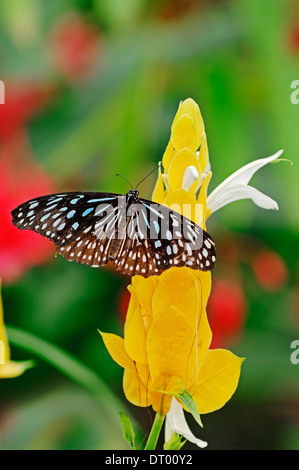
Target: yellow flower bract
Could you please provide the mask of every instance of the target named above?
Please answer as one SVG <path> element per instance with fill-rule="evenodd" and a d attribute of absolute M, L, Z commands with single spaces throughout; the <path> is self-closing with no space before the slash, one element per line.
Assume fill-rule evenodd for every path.
<path fill-rule="evenodd" d="M 187 389 L 192 395 L 200 414 L 212 412 L 222 407 L 231 397 L 238 385 L 242 360 L 227 350 L 210 350 L 212 335 L 206 312 L 206 307 L 211 288 L 211 273 L 193 270 L 186 267 L 180 268 L 172 267 L 159 276 L 152 276 L 146 279 L 140 276 L 133 277 L 129 288 L 131 295 L 124 331 L 124 339 L 113 334 L 101 333 L 105 344 L 111 356 L 124 370 L 123 389 L 128 400 L 138 406 L 152 406 L 155 411 L 164 414 L 169 411 L 172 397 L 184 391 L 182 387 Z M 164 175 L 160 170 L 152 198 L 155 202 L 163 204 L 191 219 L 203 228 L 209 215 L 206 205 L 207 189 L 212 174 L 207 169 L 209 159 L 207 143 L 203 120 L 198 105 L 190 98 L 180 104 L 172 126 L 170 139 L 163 157 Z M 186 170 L 191 167 L 196 168 L 197 175 L 187 191 L 182 187 Z M 185 207 L 189 208 L 189 214 L 185 213 Z"/>
<path fill-rule="evenodd" d="M 31 366 L 28 361 L 18 362 L 10 360 L 10 349 L 6 332 L 4 321 L 2 300 L 1 295 L 1 280 L 0 283 L 0 378 L 12 378 L 17 377 L 23 374 L 26 369 Z"/>

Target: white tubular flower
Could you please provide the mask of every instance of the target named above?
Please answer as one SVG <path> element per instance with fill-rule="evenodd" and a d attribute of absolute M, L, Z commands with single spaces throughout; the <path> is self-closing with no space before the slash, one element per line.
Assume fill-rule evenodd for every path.
<path fill-rule="evenodd" d="M 183 189 L 187 192 L 189 191 L 191 187 L 199 178 L 199 174 L 196 168 L 196 167 L 191 165 L 186 168 L 183 178 L 182 185 L 182 189 Z"/>
<path fill-rule="evenodd" d="M 208 443 L 199 439 L 194 436 L 189 427 L 187 423 L 185 418 L 183 409 L 176 399 L 172 398 L 171 406 L 170 411 L 166 414 L 165 433 L 165 443 L 169 440 L 174 432 L 184 436 L 184 438 L 201 448 L 205 448 L 208 444 Z"/>
<path fill-rule="evenodd" d="M 207 197 L 207 206 L 211 211 L 212 213 L 231 202 L 243 199 L 250 199 L 257 205 L 262 208 L 267 209 L 278 210 L 278 206 L 277 202 L 248 184 L 253 175 L 261 168 L 266 165 L 266 164 L 279 158 L 283 152 L 281 149 L 280 151 L 269 157 L 257 160 L 250 163 L 241 168 L 226 179 Z"/>

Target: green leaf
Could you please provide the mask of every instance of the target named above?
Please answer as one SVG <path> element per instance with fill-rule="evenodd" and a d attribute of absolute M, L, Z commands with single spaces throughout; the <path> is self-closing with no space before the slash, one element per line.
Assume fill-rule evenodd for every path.
<path fill-rule="evenodd" d="M 175 432 L 174 432 L 169 440 L 166 442 L 165 443 L 163 447 L 164 450 L 180 450 L 183 446 L 185 444 L 186 440 L 187 439 L 183 440 L 183 436 Z"/>
<path fill-rule="evenodd" d="M 176 384 L 178 390 L 183 390 L 181 391 L 174 392 L 176 391 L 170 392 L 166 390 L 158 390 L 159 392 L 174 396 L 179 399 L 182 403 L 188 410 L 193 416 L 198 424 L 202 427 L 203 427 L 201 419 L 199 414 L 197 408 L 195 401 L 194 401 L 192 396 L 182 381 L 179 377 L 175 377 Z"/>
<path fill-rule="evenodd" d="M 185 388 L 184 392 L 175 395 L 182 403 L 191 413 L 195 419 L 198 424 L 202 427 L 203 427 L 203 425 L 199 414 L 197 408 L 195 401 L 194 401 L 192 396 L 189 391 Z"/>
<path fill-rule="evenodd" d="M 102 406 L 109 412 L 109 418 L 118 423 L 118 417 L 115 409 L 119 409 L 121 404 L 117 397 L 113 394 L 103 381 L 90 369 L 73 356 L 57 346 L 39 338 L 32 334 L 12 326 L 6 325 L 10 343 L 27 351 L 36 355 L 57 369 L 76 383 L 93 393 Z M 111 404 L 107 409 L 107 403 Z"/>
<path fill-rule="evenodd" d="M 136 450 L 135 443 L 135 434 L 130 420 L 126 415 L 125 413 L 121 412 L 119 412 L 121 423 L 122 432 L 125 440 L 128 442 L 132 450 Z"/>

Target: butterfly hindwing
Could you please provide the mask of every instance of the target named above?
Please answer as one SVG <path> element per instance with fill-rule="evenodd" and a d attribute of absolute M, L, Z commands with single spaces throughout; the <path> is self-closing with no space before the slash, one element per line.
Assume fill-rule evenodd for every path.
<path fill-rule="evenodd" d="M 160 272 L 157 267 L 153 256 L 151 244 L 149 239 L 144 237 L 137 232 L 132 237 L 128 236 L 121 242 L 117 255 L 114 261 L 114 266 L 116 270 L 131 276 L 136 275 L 142 275 L 143 277 L 147 277 L 151 275 L 156 275 Z"/>
<path fill-rule="evenodd" d="M 99 239 L 95 235 L 91 225 L 89 225 L 66 245 L 56 245 L 57 252 L 69 261 L 75 261 L 78 263 L 82 263 L 87 264 L 93 267 L 97 267 L 105 265 L 108 261 L 107 252 L 109 248 L 109 240 L 106 236 L 99 243 Z"/>
<path fill-rule="evenodd" d="M 162 223 L 161 244 L 161 265 L 168 263 L 171 266 L 175 266 L 179 267 L 186 266 L 195 269 L 206 271 L 213 269 L 216 258 L 215 245 L 209 234 L 191 220 L 172 210 L 164 206 L 161 206 L 161 213 L 169 223 L 164 224 L 164 230 Z M 159 241 L 152 241 L 156 251 Z M 158 259 L 158 264 L 160 264 Z"/>
<path fill-rule="evenodd" d="M 127 225 L 126 238 L 120 246 L 114 262 L 115 268 L 126 274 L 133 275 L 139 274 L 145 277 L 152 275 L 158 275 L 172 266 L 180 267 L 184 266 L 205 271 L 213 269 L 216 258 L 214 243 L 209 234 L 193 222 L 180 214 L 166 207 L 140 198 L 136 203 L 132 204 L 128 211 L 129 217 Z"/>

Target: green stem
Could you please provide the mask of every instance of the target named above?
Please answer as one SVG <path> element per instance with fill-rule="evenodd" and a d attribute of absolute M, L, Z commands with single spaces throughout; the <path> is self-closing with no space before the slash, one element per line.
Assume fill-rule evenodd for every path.
<path fill-rule="evenodd" d="M 155 419 L 150 433 L 145 447 L 145 450 L 154 450 L 156 446 L 161 429 L 165 418 L 165 415 L 159 414 L 161 413 L 156 413 Z"/>
<path fill-rule="evenodd" d="M 91 370 L 74 357 L 60 348 L 33 335 L 32 334 L 11 326 L 7 326 L 7 331 L 9 340 L 12 344 L 25 350 L 41 358 L 75 382 L 87 389 L 97 398 L 104 410 L 106 410 L 114 421 L 119 422 L 119 417 L 117 411 L 123 407 L 122 402 L 118 400 L 101 379 Z"/>

